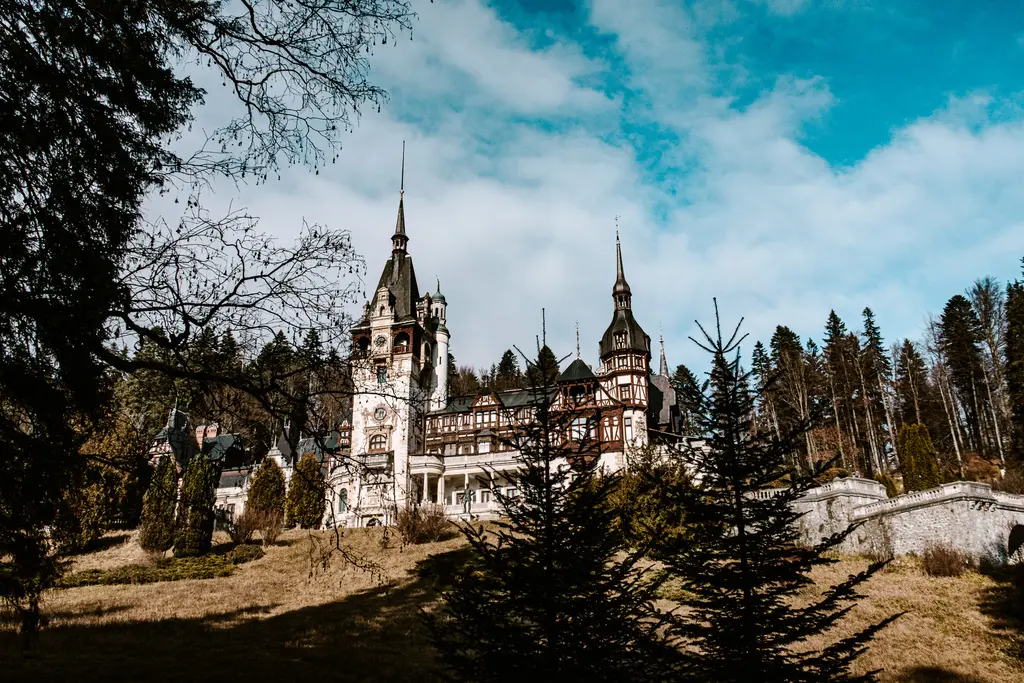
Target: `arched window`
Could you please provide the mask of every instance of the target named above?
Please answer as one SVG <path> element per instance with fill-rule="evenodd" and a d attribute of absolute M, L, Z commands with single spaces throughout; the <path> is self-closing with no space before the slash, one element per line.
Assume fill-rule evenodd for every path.
<path fill-rule="evenodd" d="M 356 342 L 356 348 L 357 352 L 361 355 L 365 355 L 369 350 L 370 342 L 369 338 L 365 337 L 360 337 Z"/>
<path fill-rule="evenodd" d="M 403 353 L 407 351 L 409 347 L 409 336 L 404 332 L 396 335 L 394 342 L 394 349 L 396 352 Z"/>
<path fill-rule="evenodd" d="M 346 512 L 348 507 L 348 493 L 347 489 L 342 489 L 339 491 L 338 506 L 338 513 L 341 514 Z"/>
<path fill-rule="evenodd" d="M 382 451 L 386 449 L 387 443 L 386 435 L 381 434 L 374 434 L 369 441 L 369 451 Z"/>

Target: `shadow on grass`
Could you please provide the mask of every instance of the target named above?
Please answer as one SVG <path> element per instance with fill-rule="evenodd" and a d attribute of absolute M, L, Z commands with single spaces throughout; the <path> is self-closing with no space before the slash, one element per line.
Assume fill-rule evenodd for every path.
<path fill-rule="evenodd" d="M 981 612 L 991 618 L 993 628 L 1000 632 L 1008 638 L 1007 654 L 1020 660 L 1024 660 L 1024 565 L 1017 564 L 1009 566 L 986 569 L 984 573 L 995 582 L 994 586 L 987 588 L 983 594 L 980 606 Z"/>
<path fill-rule="evenodd" d="M 80 550 L 66 555 L 68 557 L 73 557 L 103 551 L 125 544 L 131 538 L 131 532 L 125 531 L 120 533 L 105 535 L 93 540 Z"/>
<path fill-rule="evenodd" d="M 917 667 L 903 672 L 897 678 L 893 679 L 896 683 L 986 683 L 981 679 L 973 676 L 956 673 L 940 667 Z"/>
<path fill-rule="evenodd" d="M 435 599 L 437 585 L 444 585 L 468 555 L 462 548 L 419 562 L 412 578 L 404 583 L 360 592 L 333 603 L 259 617 L 275 608 L 254 608 L 193 619 L 165 619 L 157 621 L 117 621 L 96 625 L 67 623 L 44 630 L 37 650 L 30 659 L 20 656 L 18 636 L 9 629 L 0 632 L 0 678 L 6 681 L 122 681 L 251 680 L 412 681 L 426 683 L 439 679 L 439 670 L 420 609 Z"/>

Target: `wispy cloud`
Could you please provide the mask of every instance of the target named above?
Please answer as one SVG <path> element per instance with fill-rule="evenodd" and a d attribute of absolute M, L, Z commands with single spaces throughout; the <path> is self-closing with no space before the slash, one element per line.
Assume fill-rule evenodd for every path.
<path fill-rule="evenodd" d="M 746 315 L 752 336 L 766 339 L 778 323 L 818 338 L 830 307 L 856 327 L 861 308 L 873 307 L 887 336 L 918 335 L 924 314 L 981 275 L 1011 276 L 1024 249 L 1024 198 L 1018 190 L 1024 163 L 1024 129 L 1015 111 L 983 88 L 959 95 L 937 110 L 896 127 L 863 158 L 840 167 L 814 152 L 804 139 L 808 125 L 827 125 L 830 112 L 843 104 L 825 74 L 747 74 L 748 64 L 722 48 L 722 29 L 742 20 L 748 4 L 592 1 L 586 20 L 607 45 L 600 54 L 563 36 L 538 51 L 524 33 L 479 0 L 423 3 L 413 39 L 378 52 L 373 75 L 394 93 L 392 104 L 379 115 L 366 115 L 346 142 L 341 159 L 317 175 L 295 168 L 263 187 L 219 188 L 213 203 L 241 202 L 263 218 L 263 227 L 282 235 L 292 234 L 304 219 L 349 229 L 369 264 L 368 291 L 388 254 L 395 216 L 401 140 L 407 140 L 406 207 L 411 250 L 422 285 L 440 277 L 449 304 L 453 351 L 461 363 L 490 364 L 511 344 L 530 345 L 540 326 L 540 307 L 547 308 L 549 342 L 566 353 L 573 347 L 577 319 L 588 360 L 596 363 L 596 343 L 611 317 L 615 215 L 619 215 L 636 316 L 653 338 L 663 325 L 671 362 L 704 363 L 686 340 L 694 318 L 707 319 L 715 295 L 730 318 Z M 587 86 L 595 75 L 613 85 L 600 91 Z M 797 11 L 799 3 L 774 2 L 774 11 Z M 171 212 L 175 206 L 156 199 L 153 210 Z M 752 82 L 767 84 L 750 94 Z"/>

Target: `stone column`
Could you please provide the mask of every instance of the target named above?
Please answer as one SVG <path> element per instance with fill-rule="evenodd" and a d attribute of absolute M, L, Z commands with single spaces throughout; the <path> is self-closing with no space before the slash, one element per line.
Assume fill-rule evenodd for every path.
<path fill-rule="evenodd" d="M 445 476 L 443 472 L 438 476 L 437 489 L 437 500 L 438 504 L 443 505 L 445 504 Z"/>
<path fill-rule="evenodd" d="M 421 499 L 421 503 L 428 503 L 428 473 L 424 471 L 423 478 L 423 483 Z"/>

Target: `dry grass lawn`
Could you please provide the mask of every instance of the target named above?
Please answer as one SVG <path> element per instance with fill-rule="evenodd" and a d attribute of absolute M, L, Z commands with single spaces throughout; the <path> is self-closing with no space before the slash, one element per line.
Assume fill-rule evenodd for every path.
<path fill-rule="evenodd" d="M 346 531 L 342 546 L 377 563 L 384 576 L 358 569 L 337 557 L 325 567 L 310 560 L 319 557 L 316 544 L 330 541 L 327 535 L 290 531 L 261 559 L 241 566 L 231 577 L 133 586 L 94 586 L 51 592 L 44 605 L 51 621 L 33 658 L 21 657 L 11 621 L 0 622 L 0 679 L 33 681 L 260 680 L 409 681 L 428 683 L 438 679 L 438 667 L 419 613 L 434 600 L 434 576 L 461 560 L 464 545 L 460 538 L 422 546 L 381 548 L 381 529 Z M 898 610 L 908 613 L 882 633 L 859 661 L 858 670 L 884 668 L 883 682 L 1004 683 L 1024 681 L 1021 595 L 1005 580 L 972 574 L 950 579 L 926 578 L 914 561 L 904 561 L 870 581 L 867 599 L 857 606 L 847 621 L 851 631 Z M 110 539 L 111 547 L 76 559 L 76 569 L 113 567 L 147 560 L 128 534 Z M 848 559 L 816 576 L 820 583 L 834 583 L 865 566 L 865 561 Z"/>

